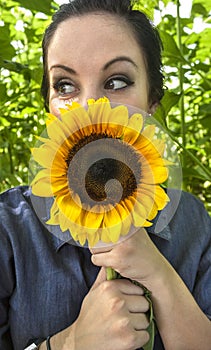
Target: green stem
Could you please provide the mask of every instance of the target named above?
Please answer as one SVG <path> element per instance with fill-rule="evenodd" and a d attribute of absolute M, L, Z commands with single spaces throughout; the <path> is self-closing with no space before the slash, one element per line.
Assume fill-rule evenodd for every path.
<path fill-rule="evenodd" d="M 109 267 L 107 268 L 106 269 L 106 276 L 107 280 L 113 280 L 118 278 L 118 276 L 117 272 L 113 269 Z"/>
<path fill-rule="evenodd" d="M 14 174 L 14 168 L 12 156 L 12 148 L 10 144 L 9 143 L 7 150 L 8 148 L 8 152 L 10 163 L 10 173 L 13 174 Z"/>
<path fill-rule="evenodd" d="M 184 74 L 183 65 L 180 61 L 179 66 L 179 83 L 181 96 L 179 104 L 180 106 L 181 125 L 181 129 L 182 141 L 184 148 L 186 148 L 186 125 L 185 116 L 184 97 L 183 91 L 184 87 Z M 180 50 L 181 54 L 183 54 L 182 37 L 181 29 L 180 10 L 180 0 L 177 0 L 177 34 L 178 46 Z M 183 153 L 182 158 L 182 163 L 183 167 L 185 166 L 186 162 L 185 157 L 185 153 Z"/>

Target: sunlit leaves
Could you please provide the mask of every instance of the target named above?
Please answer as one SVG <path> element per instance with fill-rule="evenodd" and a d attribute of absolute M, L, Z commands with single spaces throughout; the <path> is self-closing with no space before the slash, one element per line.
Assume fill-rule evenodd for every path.
<path fill-rule="evenodd" d="M 183 183 L 184 189 L 192 192 L 203 200 L 209 211 L 211 211 L 211 197 L 210 193 L 211 179 L 211 146 L 210 142 L 211 136 L 211 113 L 210 106 L 211 84 L 210 58 L 211 56 L 211 28 L 206 26 L 207 21 L 211 7 L 211 2 L 206 0 L 202 1 L 194 0 L 191 13 L 189 18 L 180 18 L 181 38 L 181 48 L 178 44 L 179 40 L 177 27 L 178 23 L 177 19 L 170 14 L 166 14 L 159 25 L 164 45 L 163 57 L 165 65 L 166 84 L 169 88 L 164 97 L 161 105 L 154 116 L 166 126 L 180 144 L 182 137 L 182 133 L 185 132 L 186 144 L 180 147 L 182 156 L 183 166 Z M 172 99 L 174 93 L 178 96 L 182 93 L 184 104 L 184 130 L 182 129 L 181 110 L 181 99 Z M 183 87 L 181 92 L 181 78 Z M 176 0 L 171 2 L 176 4 Z M 165 109 L 167 109 L 167 115 Z"/>

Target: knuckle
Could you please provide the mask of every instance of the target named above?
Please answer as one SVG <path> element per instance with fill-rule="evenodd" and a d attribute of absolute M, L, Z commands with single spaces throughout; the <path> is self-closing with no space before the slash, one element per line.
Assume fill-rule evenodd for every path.
<path fill-rule="evenodd" d="M 118 296 L 114 296 L 110 299 L 109 304 L 109 305 L 111 312 L 115 312 L 115 313 L 121 310 L 125 307 L 125 300 L 121 298 Z"/>
<path fill-rule="evenodd" d="M 137 336 L 135 332 L 132 332 L 128 335 L 127 340 L 127 345 L 128 349 L 133 349 L 137 347 Z"/>
<path fill-rule="evenodd" d="M 108 310 L 113 313 L 116 313 L 125 308 L 126 302 L 124 298 L 123 298 L 121 294 L 118 290 L 117 285 L 118 284 L 114 283 L 116 281 L 106 281 L 102 282 L 99 288 L 99 291 L 100 295 L 104 296 L 105 299 L 107 304 L 107 310 Z"/>
<path fill-rule="evenodd" d="M 132 327 L 130 325 L 130 321 L 129 317 L 125 316 L 123 317 L 121 317 L 117 323 L 117 329 L 121 332 L 123 331 L 124 332 Z"/>
<path fill-rule="evenodd" d="M 125 345 L 128 350 L 132 350 L 134 349 L 141 348 L 149 341 L 150 337 L 148 332 L 144 330 L 143 331 L 136 333 L 138 332 L 132 332 L 128 333 L 124 342 Z"/>
<path fill-rule="evenodd" d="M 110 288 L 111 286 L 109 282 L 108 281 L 104 281 L 99 285 L 98 289 L 99 287 L 99 292 L 103 294 L 101 295 L 104 295 L 109 292 L 111 288 Z"/>

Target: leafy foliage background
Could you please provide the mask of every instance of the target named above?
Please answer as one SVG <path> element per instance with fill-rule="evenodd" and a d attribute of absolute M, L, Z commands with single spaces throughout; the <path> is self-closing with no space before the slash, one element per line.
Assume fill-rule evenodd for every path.
<path fill-rule="evenodd" d="M 161 20 L 158 26 L 164 47 L 163 56 L 166 91 L 161 105 L 154 115 L 177 143 L 183 170 L 183 188 L 199 197 L 205 204 L 209 212 L 211 212 L 211 141 L 211 106 L 210 102 L 211 90 L 211 73 L 210 68 L 211 46 L 211 0 L 193 0 L 191 14 L 188 18 L 180 18 L 180 0 L 156 0 L 134 1 L 135 7 L 145 11 L 152 21 L 156 13 L 161 15 Z M 0 191 L 22 184 L 28 184 L 28 164 L 30 156 L 30 148 L 34 145 L 35 135 L 39 135 L 43 130 L 45 115 L 43 104 L 40 94 L 40 86 L 42 75 L 41 50 L 41 42 L 44 29 L 48 24 L 52 14 L 58 6 L 55 2 L 48 0 L 35 0 L 31 1 L 23 0 L 0 0 Z M 170 5 L 176 7 L 176 15 L 165 14 L 165 8 Z M 194 25 L 197 20 L 201 20 L 201 28 L 196 30 Z"/>

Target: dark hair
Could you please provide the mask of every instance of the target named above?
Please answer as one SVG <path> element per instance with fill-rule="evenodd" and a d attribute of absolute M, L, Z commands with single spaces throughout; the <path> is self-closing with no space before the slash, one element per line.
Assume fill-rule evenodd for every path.
<path fill-rule="evenodd" d="M 163 95 L 163 79 L 161 57 L 162 44 L 158 33 L 156 29 L 144 13 L 133 9 L 130 0 L 70 0 L 69 3 L 61 5 L 59 9 L 53 16 L 51 23 L 45 32 L 42 45 L 43 49 L 43 57 L 44 71 L 41 91 L 44 98 L 46 107 L 48 108 L 48 100 L 47 102 L 49 85 L 47 69 L 47 51 L 52 38 L 59 24 L 68 19 L 74 16 L 79 16 L 90 13 L 99 12 L 106 12 L 120 17 L 126 20 L 126 21 L 130 26 L 133 31 L 137 41 L 143 52 L 145 58 L 149 84 L 149 93 L 150 103 L 158 103 L 161 99 Z"/>

